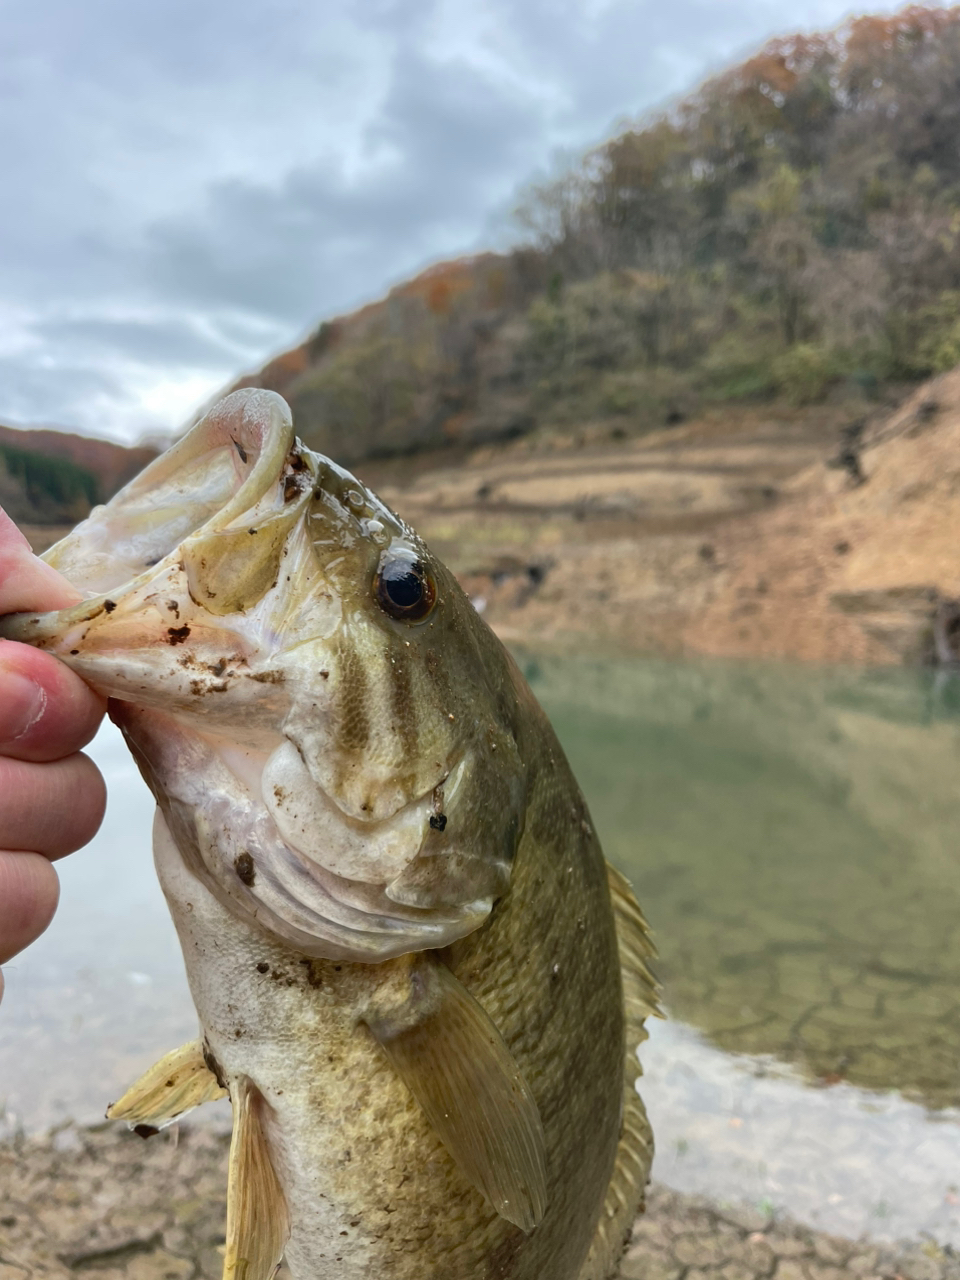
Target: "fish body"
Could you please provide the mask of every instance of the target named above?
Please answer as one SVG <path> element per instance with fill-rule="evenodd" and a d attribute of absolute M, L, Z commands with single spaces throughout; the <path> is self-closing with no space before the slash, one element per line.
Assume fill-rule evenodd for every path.
<path fill-rule="evenodd" d="M 511 659 L 419 537 L 352 476 L 295 441 L 285 403 L 269 392 L 235 392 L 180 443 L 47 555 L 90 598 L 61 614 L 3 620 L 3 633 L 50 648 L 105 694 L 158 802 L 154 847 L 158 874 L 179 933 L 201 1037 L 160 1061 L 112 1111 L 146 1131 L 227 1090 L 234 1108 L 225 1275 L 262 1280 L 284 1256 L 296 1280 L 494 1280 L 604 1280 L 614 1274 L 649 1173 L 653 1142 L 635 1085 L 644 1018 L 657 1010 L 645 924 L 626 883 L 606 866 L 586 806 L 550 726 Z"/>

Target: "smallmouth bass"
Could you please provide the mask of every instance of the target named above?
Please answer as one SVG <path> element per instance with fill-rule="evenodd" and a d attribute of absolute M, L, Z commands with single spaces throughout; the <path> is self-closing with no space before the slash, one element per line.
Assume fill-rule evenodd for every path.
<path fill-rule="evenodd" d="M 163 1057 L 108 1113 L 146 1133 L 227 1092 L 235 1115 L 229 1173 L 225 1278 L 267 1280 L 284 1256 L 296 1280 L 606 1280 L 614 1274 L 648 1178 L 653 1142 L 636 1085 L 644 1019 L 657 1011 L 646 925 L 626 882 L 604 862 L 587 809 L 552 730 L 509 655 L 417 535 L 354 477 L 296 441 L 286 402 L 269 391 L 237 391 L 218 404 L 189 434 L 44 556 L 88 597 L 60 613 L 3 618 L 0 634 L 51 650 L 105 695 L 158 804 L 153 845 L 158 874 L 175 922 L 200 1023 L 200 1038 Z"/>

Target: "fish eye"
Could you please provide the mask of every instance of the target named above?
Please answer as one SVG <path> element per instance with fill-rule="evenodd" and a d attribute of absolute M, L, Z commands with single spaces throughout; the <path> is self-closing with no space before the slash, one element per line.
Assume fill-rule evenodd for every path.
<path fill-rule="evenodd" d="M 375 593 L 379 604 L 388 615 L 398 620 L 421 621 L 430 613 L 436 601 L 436 588 L 431 574 L 422 561 L 396 556 L 382 562 L 375 581 Z"/>

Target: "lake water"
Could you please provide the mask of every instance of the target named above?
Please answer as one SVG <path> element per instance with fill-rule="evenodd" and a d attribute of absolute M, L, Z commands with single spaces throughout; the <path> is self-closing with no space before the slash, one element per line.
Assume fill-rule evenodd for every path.
<path fill-rule="evenodd" d="M 629 875 L 655 930 L 670 1021 L 656 1023 L 643 1050 L 643 1089 L 658 1138 L 654 1177 L 678 1189 L 777 1210 L 836 1233 L 890 1239 L 923 1235 L 960 1247 L 960 684 L 956 677 L 910 672 L 806 671 L 768 666 L 550 659 L 520 654 L 521 663 L 556 726 L 586 793 L 608 856 Z M 87 850 L 62 864 L 63 899 L 56 923 L 41 941 L 6 967 L 7 991 L 0 1015 L 0 1129 L 43 1129 L 70 1117 L 90 1120 L 156 1057 L 196 1032 L 174 933 L 153 876 L 149 845 L 151 801 L 115 730 L 107 725 L 92 748 L 109 782 L 110 806 L 102 832 Z"/>

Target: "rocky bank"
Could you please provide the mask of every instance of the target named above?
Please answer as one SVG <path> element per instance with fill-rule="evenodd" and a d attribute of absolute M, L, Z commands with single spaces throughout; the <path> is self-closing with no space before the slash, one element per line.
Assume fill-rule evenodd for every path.
<path fill-rule="evenodd" d="M 84 1129 L 67 1125 L 44 1139 L 22 1139 L 0 1149 L 0 1280 L 64 1280 L 80 1274 L 94 1280 L 220 1280 L 222 1265 L 228 1137 L 206 1127 L 184 1125 L 145 1141 L 113 1125 Z M 653 1185 L 647 1211 L 637 1222 L 621 1268 L 622 1280 L 898 1280 L 960 1280 L 960 1259 L 930 1243 L 880 1246 L 823 1235 L 784 1220 L 775 1220 L 762 1209 L 715 1205 Z"/>

